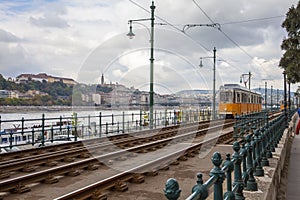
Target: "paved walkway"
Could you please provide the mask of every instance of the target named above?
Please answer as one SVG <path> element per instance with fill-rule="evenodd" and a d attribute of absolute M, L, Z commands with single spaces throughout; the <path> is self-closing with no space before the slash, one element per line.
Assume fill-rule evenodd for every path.
<path fill-rule="evenodd" d="M 296 135 L 293 141 L 291 150 L 289 167 L 288 172 L 288 177 L 287 190 L 286 199 L 289 200 L 299 200 L 300 198 L 300 135 Z"/>

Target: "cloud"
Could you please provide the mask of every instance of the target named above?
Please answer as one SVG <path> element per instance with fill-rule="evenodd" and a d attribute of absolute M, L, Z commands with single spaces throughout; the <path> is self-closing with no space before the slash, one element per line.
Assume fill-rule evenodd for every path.
<path fill-rule="evenodd" d="M 0 54 L 3 73 L 16 76 L 27 69 L 37 73 L 42 71 L 59 76 L 67 76 L 87 83 L 98 82 L 102 72 L 109 81 L 132 85 L 143 85 L 149 78 L 148 72 L 149 60 L 149 33 L 143 26 L 150 27 L 150 21 L 143 21 L 144 26 L 134 24 L 135 39 L 130 40 L 125 36 L 128 30 L 128 19 L 150 18 L 149 7 L 151 2 L 147 0 L 134 1 L 147 10 L 142 9 L 127 0 L 104 0 L 100 2 L 90 1 L 41 0 L 30 3 L 23 1 L 7 1 L 0 5 Z M 258 82 L 265 78 L 268 73 L 274 73 L 273 79 L 282 83 L 280 69 L 276 66 L 282 54 L 280 47 L 281 42 L 286 33 L 280 26 L 284 18 L 279 18 L 241 23 L 229 23 L 231 22 L 275 16 L 284 15 L 292 4 L 296 4 L 298 0 L 255 0 L 251 1 L 243 0 L 238 1 L 234 0 L 222 1 L 217 0 L 205 1 L 195 0 L 213 21 L 222 24 L 222 30 L 234 41 L 251 56 L 250 57 L 216 29 L 209 27 L 197 27 L 187 30 L 185 35 L 177 29 L 182 29 L 184 24 L 202 23 L 207 24 L 212 23 L 192 1 L 180 0 L 166 0 L 162 1 L 155 1 L 156 22 L 164 22 L 161 18 L 175 26 L 155 26 L 154 44 L 155 50 L 155 79 L 159 84 L 169 86 L 172 90 L 179 90 L 187 87 L 196 88 L 205 87 L 212 88 L 212 59 L 205 59 L 205 67 L 198 69 L 199 57 L 211 57 L 213 47 L 217 47 L 217 58 L 226 60 L 217 62 L 217 84 L 238 82 L 241 74 L 251 71 Z M 180 77 L 188 80 L 188 85 L 177 81 Z"/>
<path fill-rule="evenodd" d="M 0 42 L 8 42 L 6 43 L 13 42 L 20 42 L 18 41 L 22 40 L 13 34 L 9 32 L 2 29 L 0 29 Z"/>
<path fill-rule="evenodd" d="M 44 17 L 37 18 L 31 17 L 29 18 L 31 23 L 37 26 L 42 27 L 50 27 L 61 28 L 65 28 L 69 27 L 69 24 L 64 20 L 58 16 L 57 15 L 48 13 L 47 15 L 46 13 Z"/>

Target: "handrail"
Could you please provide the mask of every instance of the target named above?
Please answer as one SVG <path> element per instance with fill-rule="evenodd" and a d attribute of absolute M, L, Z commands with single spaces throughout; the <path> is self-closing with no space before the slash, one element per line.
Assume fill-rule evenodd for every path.
<path fill-rule="evenodd" d="M 214 185 L 214 199 L 224 199 L 228 200 L 241 199 L 246 199 L 243 195 L 243 190 L 256 191 L 258 190 L 256 181 L 254 176 L 264 176 L 264 170 L 261 166 L 269 166 L 268 158 L 271 158 L 272 154 L 271 152 L 275 150 L 274 146 L 278 144 L 282 136 L 285 129 L 285 120 L 284 113 L 271 120 L 265 118 L 266 114 L 257 113 L 247 116 L 255 120 L 250 123 L 256 123 L 255 128 L 250 132 L 244 129 L 247 134 L 241 133 L 244 135 L 241 144 L 236 140 L 233 144 L 234 153 L 232 155 L 232 159 L 230 159 L 230 154 L 227 154 L 224 162 L 222 168 L 220 168 L 222 161 L 221 155 L 219 152 L 215 152 L 211 158 L 214 167 L 210 172 L 210 178 L 203 184 L 202 176 L 201 172 L 197 174 L 197 183 L 192 190 L 192 194 L 185 200 L 199 200 L 206 199 L 208 195 L 208 189 Z M 167 182 L 164 190 L 166 198 L 170 200 L 178 200 L 180 193 L 179 183 L 174 179 L 169 179 Z M 223 196 L 222 182 L 226 179 L 227 185 L 227 191 Z M 232 171 L 234 174 L 234 180 L 232 183 L 231 176 Z M 259 117 L 255 119 L 252 117 L 254 116 Z M 237 126 L 234 128 L 241 128 Z"/>

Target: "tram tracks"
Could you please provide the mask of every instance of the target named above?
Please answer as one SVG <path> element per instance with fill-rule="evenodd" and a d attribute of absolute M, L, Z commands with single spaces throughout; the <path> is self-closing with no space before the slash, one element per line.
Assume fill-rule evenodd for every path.
<path fill-rule="evenodd" d="M 11 191 L 18 192 L 25 192 L 31 189 L 25 185 L 35 182 L 41 182 L 52 183 L 57 182 L 56 176 L 62 176 L 67 175 L 74 176 L 79 174 L 81 169 L 97 169 L 100 165 L 107 164 L 113 160 L 125 160 L 129 157 L 135 154 L 139 154 L 160 149 L 172 143 L 179 143 L 193 137 L 201 135 L 208 131 L 208 127 L 206 129 L 190 131 L 190 132 L 177 135 L 167 138 L 160 139 L 157 141 L 152 141 L 145 144 L 138 145 L 133 147 L 129 147 L 113 152 L 108 153 L 101 155 L 95 155 L 91 158 L 85 158 L 81 160 L 77 161 L 71 160 L 74 162 L 53 167 L 49 169 L 45 169 L 37 172 L 31 172 L 28 174 L 0 181 L 0 191 L 5 192 Z M 219 130 L 222 129 L 223 125 L 219 125 L 209 128 L 211 129 Z M 232 126 L 232 122 L 227 124 L 231 126 Z M 17 164 L 20 165 L 21 163 Z"/>

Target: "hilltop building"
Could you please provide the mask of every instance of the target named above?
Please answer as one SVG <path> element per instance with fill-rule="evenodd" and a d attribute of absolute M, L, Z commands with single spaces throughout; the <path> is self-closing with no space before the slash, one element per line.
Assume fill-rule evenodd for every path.
<path fill-rule="evenodd" d="M 52 76 L 45 73 L 41 73 L 37 74 L 22 74 L 16 77 L 15 83 L 27 83 L 31 81 L 47 82 L 51 83 L 56 82 L 62 82 L 68 85 L 73 85 L 77 84 L 77 82 L 70 78 L 58 77 Z"/>

